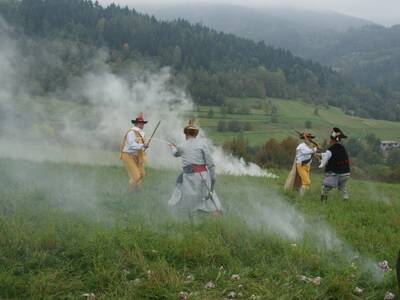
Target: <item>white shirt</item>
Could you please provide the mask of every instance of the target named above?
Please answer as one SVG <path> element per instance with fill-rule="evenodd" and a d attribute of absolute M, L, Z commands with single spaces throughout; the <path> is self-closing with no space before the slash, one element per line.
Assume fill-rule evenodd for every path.
<path fill-rule="evenodd" d="M 332 152 L 329 150 L 325 151 L 327 152 L 321 153 L 322 159 L 321 157 L 321 161 L 319 167 L 319 168 L 323 168 L 325 167 L 329 160 L 332 156 Z"/>
<path fill-rule="evenodd" d="M 303 142 L 304 143 L 299 144 L 296 149 L 296 162 L 297 164 L 301 164 L 304 161 L 309 160 L 312 158 L 312 154 L 316 152 L 317 149 L 315 148 L 310 148 L 307 144 Z"/>
<path fill-rule="evenodd" d="M 138 132 L 143 139 L 144 139 L 145 134 L 143 130 L 135 126 L 133 127 L 132 127 L 130 131 L 127 133 L 126 142 L 123 148 L 123 152 L 128 153 L 136 153 L 140 150 L 144 149 L 144 144 L 138 143 L 136 140 L 136 136 L 135 132 Z"/>

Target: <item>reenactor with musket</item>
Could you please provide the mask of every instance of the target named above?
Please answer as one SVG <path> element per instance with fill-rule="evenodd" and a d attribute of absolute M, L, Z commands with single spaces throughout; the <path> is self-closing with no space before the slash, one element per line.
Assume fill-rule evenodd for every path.
<path fill-rule="evenodd" d="M 316 137 L 308 132 L 303 133 L 297 132 L 302 142 L 298 145 L 296 149 L 296 153 L 292 168 L 289 174 L 284 186 L 285 190 L 290 190 L 297 189 L 302 197 L 310 187 L 311 183 L 310 174 L 310 170 L 313 157 L 317 153 L 318 149 L 318 144 L 312 140 Z"/>

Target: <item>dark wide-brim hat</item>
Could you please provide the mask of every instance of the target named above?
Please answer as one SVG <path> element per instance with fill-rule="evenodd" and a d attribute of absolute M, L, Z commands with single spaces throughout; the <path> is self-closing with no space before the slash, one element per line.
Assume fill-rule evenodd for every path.
<path fill-rule="evenodd" d="M 142 119 L 134 119 L 136 120 L 132 120 L 130 121 L 134 124 L 141 123 L 145 124 L 149 122 Z"/>
<path fill-rule="evenodd" d="M 299 136 L 300 139 L 306 139 L 304 138 L 310 139 L 314 139 L 315 137 L 313 134 L 309 133 L 300 133 Z"/>
<path fill-rule="evenodd" d="M 335 127 L 334 127 L 331 134 L 331 138 L 335 139 L 340 138 L 338 139 L 347 138 L 347 137 L 339 128 Z"/>
<path fill-rule="evenodd" d="M 141 123 L 145 124 L 149 122 L 147 121 L 145 121 L 144 118 L 143 113 L 141 113 L 133 120 L 130 121 L 134 124 Z"/>

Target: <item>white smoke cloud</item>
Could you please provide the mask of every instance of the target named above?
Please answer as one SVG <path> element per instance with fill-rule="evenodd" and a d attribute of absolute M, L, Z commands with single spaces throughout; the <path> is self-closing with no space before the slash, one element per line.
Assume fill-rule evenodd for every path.
<path fill-rule="evenodd" d="M 171 156 L 167 142 L 181 143 L 184 139 L 183 128 L 192 112 L 193 102 L 181 84 L 176 84 L 169 68 L 156 69 L 153 65 L 152 70 L 136 65 L 126 68 L 123 75 L 114 73 L 106 62 L 108 58 L 105 51 L 98 51 L 90 64 L 90 70 L 78 77 L 69 79 L 65 88 L 43 98 L 32 96 L 32 83 L 25 83 L 23 79 L 31 69 L 37 67 L 35 53 L 22 53 L 14 39 L 10 35 L 11 29 L 2 21 L 0 25 L 0 35 L 2 42 L 0 46 L 0 63 L 1 85 L 0 104 L 5 116 L 2 123 L 4 126 L 0 154 L 14 157 L 23 154 L 26 159 L 63 161 L 97 164 L 121 164 L 106 153 L 110 151 L 117 152 L 125 132 L 133 125 L 129 123 L 139 112 L 143 112 L 149 122 L 145 129 L 148 136 L 160 119 L 161 125 L 147 153 L 149 166 L 157 168 L 179 168 L 179 161 Z M 247 165 L 244 161 L 225 153 L 218 147 L 213 146 L 213 154 L 219 173 L 235 175 L 266 176 L 274 176 L 253 164 Z M 56 41 L 54 42 L 43 42 L 40 57 L 48 57 L 46 64 L 53 64 L 56 69 L 62 69 L 63 63 L 57 55 L 69 46 L 72 51 L 82 51 L 75 45 Z M 26 149 L 26 140 L 30 141 L 28 155 Z M 26 124 L 21 130 L 17 130 L 19 124 Z M 96 160 L 96 155 L 101 157 Z"/>

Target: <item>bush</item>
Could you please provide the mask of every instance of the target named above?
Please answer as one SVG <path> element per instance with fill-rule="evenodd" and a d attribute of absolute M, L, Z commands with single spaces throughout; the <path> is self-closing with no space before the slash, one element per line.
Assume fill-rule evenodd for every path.
<path fill-rule="evenodd" d="M 224 132 L 226 129 L 226 122 L 222 120 L 220 120 L 217 125 L 217 131 L 220 132 Z"/>
<path fill-rule="evenodd" d="M 256 163 L 262 166 L 285 167 L 290 167 L 293 161 L 295 155 L 295 151 L 297 144 L 297 140 L 293 138 L 289 137 L 279 143 L 275 139 L 271 139 L 266 142 L 264 146 L 257 152 L 256 157 Z"/>
<path fill-rule="evenodd" d="M 233 121 L 230 121 L 228 125 L 228 129 L 229 131 L 238 132 L 242 130 L 242 124 L 240 122 L 232 120 Z"/>
<path fill-rule="evenodd" d="M 253 130 L 253 126 L 251 122 L 245 122 L 243 126 L 243 130 L 245 131 L 249 131 Z"/>
<path fill-rule="evenodd" d="M 245 104 L 243 104 L 240 108 L 239 113 L 242 114 L 248 114 L 250 113 L 250 109 L 249 105 Z"/>
<path fill-rule="evenodd" d="M 279 123 L 279 120 L 277 115 L 275 114 L 274 113 L 271 117 L 271 123 Z"/>

